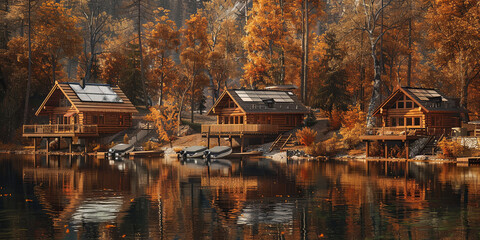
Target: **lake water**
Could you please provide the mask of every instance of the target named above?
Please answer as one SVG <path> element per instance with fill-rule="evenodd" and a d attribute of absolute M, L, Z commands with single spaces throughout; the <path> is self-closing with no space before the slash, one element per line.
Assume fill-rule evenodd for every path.
<path fill-rule="evenodd" d="M 128 160 L 124 162 L 112 162 L 102 159 L 79 157 L 0 155 L 0 239 L 227 239 L 370 239 L 377 238 L 400 239 L 478 239 L 480 235 L 480 168 L 476 166 L 457 166 L 453 164 L 433 164 L 413 162 L 333 161 L 325 162 L 277 163 L 267 159 L 229 160 L 212 163 L 209 167 L 193 162 L 181 163 L 177 161 L 166 162 L 160 158 Z"/>

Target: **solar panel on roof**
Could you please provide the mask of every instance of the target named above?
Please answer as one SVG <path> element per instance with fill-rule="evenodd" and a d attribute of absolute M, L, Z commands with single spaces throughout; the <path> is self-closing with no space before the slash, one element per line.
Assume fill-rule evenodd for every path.
<path fill-rule="evenodd" d="M 237 90 L 236 92 L 239 97 L 240 97 L 242 101 L 247 102 L 259 102 L 265 99 L 274 99 L 275 102 L 281 102 L 285 103 L 286 102 L 294 102 L 294 101 L 286 92 L 266 91 L 257 91 L 241 90 Z"/>
<path fill-rule="evenodd" d="M 86 85 L 84 89 L 78 84 L 74 83 L 70 83 L 69 85 L 79 98 L 81 101 L 90 102 L 101 102 L 118 103 L 122 103 L 123 101 L 110 86 L 104 85 Z"/>

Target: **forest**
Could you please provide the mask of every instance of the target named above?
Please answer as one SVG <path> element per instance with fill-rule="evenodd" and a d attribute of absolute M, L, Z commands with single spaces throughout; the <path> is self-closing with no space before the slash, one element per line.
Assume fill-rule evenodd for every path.
<path fill-rule="evenodd" d="M 480 110 L 480 1 L 473 0 L 221 0 L 0 0 L 0 141 L 7 142 L 18 141 L 21 135 L 21 125 L 35 122 L 34 113 L 56 81 L 69 82 L 107 83 L 118 85 L 135 105 L 164 107 L 182 113 L 193 122 L 193 111 L 204 107 L 204 102 L 214 102 L 224 88 L 260 89 L 270 85 L 293 84 L 298 86 L 297 95 L 306 105 L 324 110 L 331 118 L 341 116 L 342 112 L 357 107 L 366 112 L 368 124 L 372 124 L 370 116 L 374 109 L 398 86 L 425 87 L 438 89 L 449 97 L 458 98 L 462 106 L 469 111 L 469 120 L 478 119 Z"/>

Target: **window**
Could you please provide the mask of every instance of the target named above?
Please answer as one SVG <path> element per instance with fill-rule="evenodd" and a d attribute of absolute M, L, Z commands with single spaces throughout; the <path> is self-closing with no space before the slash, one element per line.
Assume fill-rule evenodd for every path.
<path fill-rule="evenodd" d="M 240 124 L 243 124 L 244 123 L 243 118 L 243 116 L 240 116 Z"/>
<path fill-rule="evenodd" d="M 406 125 L 408 126 L 412 126 L 412 118 L 406 118 Z"/>
<path fill-rule="evenodd" d="M 394 127 L 396 126 L 396 121 L 397 123 L 396 118 L 391 118 L 391 126 Z"/>
<path fill-rule="evenodd" d="M 92 123 L 97 124 L 98 122 L 98 116 L 96 115 L 92 115 Z"/>
<path fill-rule="evenodd" d="M 100 115 L 99 116 L 99 121 L 98 119 L 99 123 L 100 124 L 104 124 L 105 123 L 104 119 L 104 115 L 102 114 Z"/>
<path fill-rule="evenodd" d="M 415 117 L 414 120 L 414 125 L 416 126 L 420 126 L 420 118 L 419 117 Z"/>
<path fill-rule="evenodd" d="M 412 108 L 413 105 L 412 102 L 408 101 L 405 103 L 405 107 L 408 108 Z"/>
<path fill-rule="evenodd" d="M 397 102 L 397 108 L 402 109 L 404 108 L 404 102 L 399 102 L 401 101 Z"/>
<path fill-rule="evenodd" d="M 404 118 L 399 118 L 398 121 L 398 126 L 405 126 L 404 122 Z"/>

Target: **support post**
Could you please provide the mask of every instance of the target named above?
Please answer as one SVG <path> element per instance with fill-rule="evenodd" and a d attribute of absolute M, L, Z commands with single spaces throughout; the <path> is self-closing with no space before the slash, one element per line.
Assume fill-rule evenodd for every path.
<path fill-rule="evenodd" d="M 85 138 L 85 142 L 84 145 L 85 143 L 84 153 L 87 154 L 88 152 L 88 140 L 89 139 Z"/>
<path fill-rule="evenodd" d="M 409 158 L 409 142 L 407 139 L 405 142 L 406 156 L 406 160 L 410 159 Z"/>
<path fill-rule="evenodd" d="M 219 134 L 218 139 L 218 146 L 222 145 L 221 144 L 221 138 Z"/>
<path fill-rule="evenodd" d="M 72 153 L 72 144 L 73 140 L 71 137 L 69 140 L 69 148 L 68 152 L 71 153 Z"/>
<path fill-rule="evenodd" d="M 241 151 L 243 154 L 244 146 L 244 137 L 242 134 L 241 139 Z"/>
<path fill-rule="evenodd" d="M 50 142 L 49 138 L 47 138 L 46 149 L 47 156 L 49 153 L 49 149 L 50 151 L 49 146 Z"/>
<path fill-rule="evenodd" d="M 370 143 L 369 141 L 366 141 L 366 157 L 369 157 L 369 153 Z"/>
<path fill-rule="evenodd" d="M 208 127 L 207 136 L 207 146 L 210 150 L 210 126 Z"/>
<path fill-rule="evenodd" d="M 36 138 L 33 138 L 33 142 L 34 152 L 38 151 L 37 150 L 37 145 Z"/>
<path fill-rule="evenodd" d="M 386 160 L 388 157 L 388 146 L 387 142 L 384 141 L 384 149 L 385 153 L 384 153 Z"/>
<path fill-rule="evenodd" d="M 232 136 L 229 136 L 229 139 L 230 147 L 233 147 L 232 138 Z"/>

